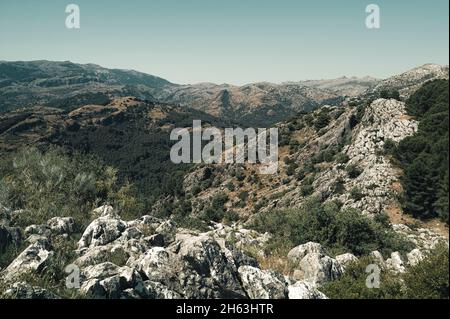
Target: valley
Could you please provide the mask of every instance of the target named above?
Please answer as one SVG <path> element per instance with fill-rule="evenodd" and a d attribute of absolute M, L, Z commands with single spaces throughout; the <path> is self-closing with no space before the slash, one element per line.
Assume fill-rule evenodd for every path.
<path fill-rule="evenodd" d="M 424 65 L 387 79 L 345 78 L 277 84 L 258 83 L 241 86 L 208 84 L 178 85 L 157 77 L 133 71 L 111 70 L 94 65 L 79 65 L 68 62 L 0 62 L 0 295 L 4 298 L 102 298 L 151 299 L 182 298 L 193 299 L 226 298 L 274 299 L 379 298 L 448 298 L 448 66 Z M 276 128 L 279 133 L 277 174 L 260 174 L 259 166 L 248 162 L 190 163 L 177 164 L 170 160 L 171 149 L 177 141 L 170 138 L 173 128 L 192 128 L 194 120 L 222 132 L 229 128 Z M 382 270 L 381 289 L 365 287 L 365 268 L 373 264 Z M 80 290 L 66 289 L 64 267 L 72 264 L 80 273 Z M 208 309 L 181 309 L 203 313 Z"/>

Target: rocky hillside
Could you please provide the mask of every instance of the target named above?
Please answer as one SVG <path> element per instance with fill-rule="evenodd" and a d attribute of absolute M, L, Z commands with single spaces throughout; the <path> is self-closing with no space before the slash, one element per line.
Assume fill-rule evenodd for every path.
<path fill-rule="evenodd" d="M 268 126 L 290 117 L 300 111 L 309 111 L 327 103 L 339 103 L 344 97 L 343 92 L 332 91 L 328 88 L 309 86 L 300 82 L 277 85 L 269 83 L 259 83 L 242 86 L 204 84 L 173 87 L 167 87 L 154 93 L 156 99 L 169 103 L 192 107 L 221 118 L 227 119 L 246 126 Z"/>
<path fill-rule="evenodd" d="M 0 112 L 32 107 L 41 106 L 70 110 L 89 104 L 107 105 L 112 98 L 131 96 L 144 100 L 154 101 L 196 109 L 217 117 L 244 125 L 270 125 L 288 118 L 302 110 L 308 111 L 326 103 L 338 103 L 346 96 L 353 96 L 363 90 L 372 87 L 377 82 L 372 79 L 344 79 L 325 81 L 314 81 L 280 84 L 258 83 L 241 86 L 208 84 L 186 85 L 177 85 L 160 78 L 135 71 L 110 69 L 91 64 L 84 65 L 67 62 L 34 61 L 30 62 L 0 62 Z"/>
<path fill-rule="evenodd" d="M 405 97 L 409 96 L 415 91 L 422 85 L 428 81 L 439 79 L 448 79 L 449 75 L 449 66 L 444 66 L 433 64 L 425 64 L 425 65 L 418 67 L 396 76 L 392 77 L 380 82 L 375 88 L 375 91 L 380 91 L 388 89 L 391 90 L 398 90 L 401 96 Z"/>
<path fill-rule="evenodd" d="M 445 80 L 436 86 L 430 81 L 444 76 L 433 67 L 426 66 L 384 81 L 385 85 L 333 104 L 322 106 L 310 112 L 300 112 L 277 124 L 280 133 L 279 172 L 273 175 L 259 175 L 257 166 L 244 164 L 176 166 L 169 161 L 170 144 L 168 136 L 172 128 L 192 126 L 192 119 L 200 119 L 208 125 L 220 127 L 237 124 L 199 110 L 204 96 L 213 97 L 217 85 L 206 85 L 195 88 L 201 98 L 192 100 L 194 108 L 154 102 L 133 97 L 110 98 L 107 103 L 86 105 L 68 110 L 47 107 L 31 108 L 5 113 L 0 116 L 0 147 L 2 154 L 0 165 L 0 296 L 6 298 L 286 298 L 301 299 L 348 298 L 448 298 L 448 224 L 438 219 L 415 219 L 404 206 L 404 173 L 396 155 L 405 141 L 430 128 L 422 122 L 445 116 L 443 106 L 448 110 L 448 95 L 441 93 Z M 429 82 L 434 93 L 440 88 L 435 110 L 426 116 L 413 116 L 410 112 L 413 87 L 422 87 Z M 259 97 L 269 91 L 277 96 L 282 89 L 295 93 L 299 86 L 255 85 L 245 87 L 251 94 L 243 94 L 243 88 L 229 88 L 229 99 Z M 367 266 L 381 270 L 381 288 L 373 289 L 366 286 Z M 431 101 L 426 89 L 427 100 L 413 94 L 416 108 L 421 110 L 424 101 Z M 440 138 L 445 140 L 445 130 L 439 126 Z M 255 103 L 264 105 L 265 97 Z M 179 87 L 180 92 L 194 89 Z M 315 82 L 311 86 L 329 84 Z"/>
<path fill-rule="evenodd" d="M 134 97 L 113 98 L 107 105 L 88 105 L 69 111 L 52 108 L 37 108 L 11 112 L 0 115 L 0 153 L 4 155 L 27 146 L 36 147 L 42 150 L 46 150 L 52 145 L 62 146 L 70 152 L 78 151 L 98 156 L 102 160 L 119 170 L 119 179 L 123 181 L 127 180 L 134 183 L 135 187 L 139 189 L 140 196 L 150 203 L 160 196 L 167 194 L 176 194 L 180 187 L 177 181 L 188 168 L 188 165 L 176 165 L 171 162 L 169 157 L 171 144 L 170 133 L 173 128 L 192 126 L 193 119 L 200 119 L 203 123 L 220 127 L 226 123 L 200 111 L 141 100 Z"/>
<path fill-rule="evenodd" d="M 8 62 L 0 61 L 0 112 L 38 106 L 44 106 L 70 110 L 88 104 L 107 104 L 111 97 L 132 96 L 143 99 L 152 100 L 151 88 L 159 88 L 172 84 L 163 79 L 134 71 L 112 69 L 108 69 L 92 64 L 83 65 L 67 62 L 34 61 L 30 62 Z"/>

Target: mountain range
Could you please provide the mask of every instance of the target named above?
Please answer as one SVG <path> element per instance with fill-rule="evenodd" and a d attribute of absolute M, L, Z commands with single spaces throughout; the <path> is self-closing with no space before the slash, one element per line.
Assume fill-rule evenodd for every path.
<path fill-rule="evenodd" d="M 145 100 L 190 107 L 224 119 L 247 125 L 270 125 L 287 118 L 302 110 L 308 111 L 326 103 L 335 104 L 340 102 L 347 96 L 353 96 L 375 86 L 379 81 L 372 78 L 344 78 L 333 80 L 311 81 L 278 84 L 266 83 L 258 83 L 241 86 L 206 83 L 191 85 L 177 85 L 161 78 L 134 71 L 103 68 L 92 64 L 81 65 L 68 62 L 32 61 L 34 62 L 0 62 L 0 112 L 37 106 L 52 107 L 69 110 L 88 104 L 107 104 L 110 98 L 115 97 L 133 96 Z"/>
<path fill-rule="evenodd" d="M 80 65 L 69 62 L 0 62 L 0 297 L 9 298 L 276 298 L 307 299 L 344 298 L 448 298 L 448 66 L 427 64 L 383 80 L 369 78 L 345 78 L 276 84 L 258 83 L 241 86 L 209 84 L 179 85 L 157 77 L 133 71 L 111 70 L 94 65 Z M 191 127 L 193 119 L 214 127 L 270 125 L 279 129 L 279 168 L 276 175 L 259 175 L 257 166 L 247 164 L 173 164 L 170 159 L 170 132 L 177 127 Z M 383 271 L 383 286 L 374 290 L 365 286 L 367 265 L 375 265 Z M 64 269 L 68 264 L 80 270 L 80 290 L 67 290 Z"/>

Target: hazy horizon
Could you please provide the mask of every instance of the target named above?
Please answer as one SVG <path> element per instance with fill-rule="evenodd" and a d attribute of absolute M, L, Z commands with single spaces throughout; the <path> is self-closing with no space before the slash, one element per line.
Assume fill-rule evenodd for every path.
<path fill-rule="evenodd" d="M 289 81 L 274 82 L 265 80 L 258 81 L 239 84 L 232 83 L 226 82 L 219 83 L 217 82 L 207 81 L 188 83 L 179 83 L 175 82 L 170 79 L 159 76 L 161 75 L 148 73 L 143 71 L 134 69 L 124 68 L 107 67 L 100 64 L 94 63 L 80 63 L 75 61 L 67 60 L 63 61 L 49 60 L 43 59 L 41 60 L 0 60 L 0 62 L 14 63 L 17 62 L 29 63 L 42 61 L 59 63 L 66 62 L 83 65 L 95 65 L 107 69 L 114 69 L 128 71 L 133 71 L 157 77 L 170 82 L 173 84 L 182 85 L 197 85 L 204 84 L 225 85 L 240 86 L 249 84 L 262 83 L 267 83 L 279 85 L 280 84 L 301 82 L 314 81 L 319 81 L 336 80 L 345 78 L 350 79 L 354 78 L 357 79 L 371 78 L 377 80 L 383 80 L 388 78 L 408 71 L 412 69 L 426 65 L 434 65 L 449 66 L 448 64 L 428 63 L 416 66 L 410 69 L 401 71 L 402 72 L 391 74 L 384 78 L 375 77 L 369 74 L 364 76 L 360 76 L 348 75 L 345 74 L 337 77 L 329 78 L 318 78 L 304 79 Z"/>
<path fill-rule="evenodd" d="M 279 1 L 259 0 L 219 2 L 208 0 L 177 1 L 173 0 L 131 1 L 100 1 L 74 0 L 81 10 L 81 30 L 70 30 L 65 27 L 66 4 L 56 0 L 37 1 L 25 0 L 20 2 L 3 0 L 0 4 L 0 60 L 14 61 L 47 60 L 97 64 L 107 68 L 130 69 L 157 76 L 178 84 L 209 83 L 224 83 L 236 85 L 260 82 L 277 83 L 339 78 L 345 76 L 385 78 L 427 63 L 449 65 L 448 0 L 427 1 L 349 0 L 344 3 L 330 0 L 308 1 L 283 0 Z M 371 3 L 379 4 L 381 11 L 381 29 L 366 29 L 366 6 Z"/>

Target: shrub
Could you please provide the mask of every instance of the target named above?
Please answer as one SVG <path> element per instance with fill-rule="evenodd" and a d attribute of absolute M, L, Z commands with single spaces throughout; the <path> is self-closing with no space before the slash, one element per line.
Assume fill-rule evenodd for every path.
<path fill-rule="evenodd" d="M 329 124 L 331 119 L 330 118 L 329 113 L 324 110 L 322 110 L 318 115 L 315 121 L 314 120 L 314 125 L 316 132 L 320 131 L 323 128 L 327 127 Z"/>
<path fill-rule="evenodd" d="M 385 140 L 383 148 L 384 148 L 384 154 L 393 154 L 395 151 L 396 147 L 396 143 L 390 139 L 386 139 L 388 140 Z"/>
<path fill-rule="evenodd" d="M 351 198 L 355 201 L 357 201 L 361 200 L 365 196 L 362 192 L 358 187 L 355 187 L 351 189 L 350 194 Z"/>
<path fill-rule="evenodd" d="M 337 280 L 323 285 L 320 289 L 328 298 L 333 299 L 396 299 L 403 298 L 402 286 L 393 273 L 383 269 L 380 275 L 380 288 L 368 288 L 366 284 L 366 280 L 369 274 L 366 271 L 368 265 L 377 263 L 371 257 L 363 257 L 347 266 L 344 275 Z"/>
<path fill-rule="evenodd" d="M 338 153 L 335 157 L 336 162 L 339 164 L 346 164 L 350 159 L 348 155 L 343 153 Z"/>
<path fill-rule="evenodd" d="M 404 280 L 406 287 L 406 297 L 410 299 L 449 299 L 449 254 L 448 247 L 443 244 L 438 246 L 424 259 L 414 266 L 410 268 L 404 276 Z"/>
<path fill-rule="evenodd" d="M 70 155 L 61 148 L 54 147 L 43 153 L 33 148 L 24 149 L 2 159 L 0 166 L 0 194 L 3 204 L 13 209 L 24 209 L 27 213 L 21 214 L 19 224 L 25 226 L 34 223 L 42 223 L 55 216 L 71 216 L 75 218 L 79 225 L 89 222 L 89 212 L 100 204 L 107 202 L 131 211 L 138 204 L 131 195 L 132 187 L 128 184 L 121 188 L 117 183 L 116 170 L 106 166 L 95 156 L 87 155 L 76 152 Z"/>
<path fill-rule="evenodd" d="M 351 209 L 342 210 L 340 204 L 336 202 L 322 204 L 319 199 L 314 198 L 306 202 L 300 209 L 280 211 L 274 211 L 257 215 L 252 227 L 259 231 L 273 233 L 274 239 L 268 250 L 283 246 L 288 246 L 292 248 L 298 245 L 311 241 L 320 243 L 327 248 L 336 252 L 346 252 L 350 251 L 357 255 L 364 255 L 374 250 L 378 250 L 387 255 L 394 251 L 407 251 L 412 249 L 411 245 L 394 232 L 390 227 L 364 216 L 358 211 Z"/>
<path fill-rule="evenodd" d="M 346 167 L 346 171 L 349 177 L 349 178 L 354 179 L 361 175 L 362 171 L 357 165 L 351 164 Z"/>

